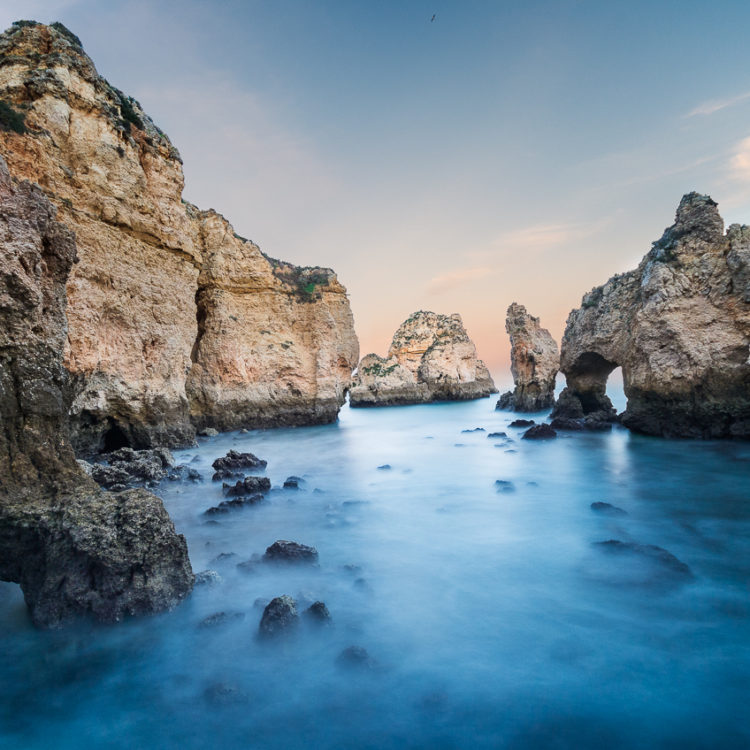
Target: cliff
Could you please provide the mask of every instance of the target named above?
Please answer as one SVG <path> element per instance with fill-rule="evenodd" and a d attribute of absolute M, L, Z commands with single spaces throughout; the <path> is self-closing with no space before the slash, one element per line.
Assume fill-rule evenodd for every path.
<path fill-rule="evenodd" d="M 350 406 L 378 406 L 421 403 L 442 400 L 465 400 L 485 397 L 497 391 L 486 367 L 477 357 L 476 349 L 469 337 L 458 314 L 447 316 L 419 310 L 409 317 L 395 333 L 386 360 L 374 354 L 367 355 L 360 363 L 352 385 Z"/>
<path fill-rule="evenodd" d="M 514 302 L 508 308 L 506 318 L 506 330 L 510 337 L 511 345 L 511 370 L 515 387 L 513 392 L 503 393 L 496 408 L 527 412 L 541 411 L 551 407 L 554 403 L 555 379 L 558 371 L 560 358 L 557 345 L 548 330 L 541 327 L 539 319 L 528 314 L 525 307 Z"/>
<path fill-rule="evenodd" d="M 55 219 L 55 209 L 36 185 L 12 181 L 4 161 L 0 158 L 0 399 L 0 579 L 20 583 L 34 624 L 53 627 L 76 615 L 88 614 L 105 621 L 170 608 L 191 591 L 193 580 L 185 539 L 177 534 L 160 500 L 144 490 L 105 493 L 79 468 L 67 437 L 67 374 L 61 359 L 66 338 L 65 284 L 76 257 L 75 236 Z"/>
<path fill-rule="evenodd" d="M 635 270 L 615 277 L 583 297 L 582 306 L 570 314 L 562 343 L 561 368 L 568 381 L 552 416 L 577 418 L 594 413 L 605 418 L 614 418 L 614 411 L 605 391 L 609 372 L 621 365 L 627 406 L 621 421 L 632 430 L 654 435 L 694 437 L 750 437 L 750 227 L 734 224 L 726 231 L 716 203 L 708 196 L 691 193 L 681 199 L 674 224 L 668 228 Z"/>
<path fill-rule="evenodd" d="M 25 133 L 0 128 L 0 148 L 13 175 L 37 182 L 59 211 L 59 218 L 76 233 L 79 260 L 67 281 L 69 331 L 64 356 L 72 387 L 71 436 L 77 452 L 86 453 L 129 445 L 135 448 L 190 443 L 197 427 L 232 428 L 333 421 L 344 398 L 359 352 L 346 292 L 329 269 L 302 269 L 268 259 L 253 243 L 238 238 L 224 218 L 212 211 L 201 211 L 182 200 L 183 174 L 179 152 L 136 102 L 101 78 L 77 38 L 62 26 L 21 22 L 0 35 L 0 99 L 25 119 Z"/>

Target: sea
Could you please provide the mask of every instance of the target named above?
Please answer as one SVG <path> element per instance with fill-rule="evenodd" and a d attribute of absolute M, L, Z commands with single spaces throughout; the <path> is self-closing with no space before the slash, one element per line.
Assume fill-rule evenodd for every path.
<path fill-rule="evenodd" d="M 749 748 L 750 737 L 750 443 L 659 439 L 632 434 L 618 425 L 610 432 L 559 433 L 555 440 L 529 441 L 511 421 L 526 416 L 494 409 L 495 398 L 466 402 L 369 409 L 343 408 L 337 423 L 323 426 L 225 433 L 174 453 L 176 461 L 200 472 L 202 480 L 164 480 L 156 490 L 188 544 L 194 571 L 216 570 L 217 581 L 199 586 L 175 611 L 107 626 L 83 620 L 60 630 L 42 631 L 32 627 L 18 585 L 0 583 L 0 748 L 10 749 L 313 748 L 422 749 Z M 210 464 L 233 448 L 265 458 L 272 489 L 262 502 L 221 515 L 204 515 L 225 498 Z M 300 625 L 279 638 L 260 638 L 259 625 L 267 601 L 284 594 L 296 599 Z M 318 564 L 276 565 L 262 561 L 263 552 L 278 539 L 316 547 Z M 304 613 L 316 601 L 325 602 L 331 620 L 320 625 Z M 300 477 L 298 489 L 282 487 L 291 475 Z M 620 410 L 625 404 L 621 389 L 611 395 Z"/>

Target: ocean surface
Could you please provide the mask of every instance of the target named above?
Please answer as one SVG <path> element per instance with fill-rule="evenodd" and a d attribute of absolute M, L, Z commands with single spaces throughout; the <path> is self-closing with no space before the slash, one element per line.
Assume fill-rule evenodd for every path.
<path fill-rule="evenodd" d="M 84 622 L 54 633 L 32 629 L 17 585 L 0 584 L 0 748 L 19 748 L 283 748 L 750 748 L 750 447 L 749 443 L 676 441 L 636 436 L 617 426 L 611 433 L 561 433 L 555 441 L 521 441 L 522 430 L 507 426 L 518 415 L 494 411 L 494 398 L 471 402 L 363 410 L 343 409 L 337 425 L 224 434 L 174 456 L 203 475 L 203 482 L 164 481 L 158 490 L 179 531 L 186 535 L 194 570 L 215 569 L 223 581 L 198 588 L 176 611 L 108 627 Z M 211 482 L 211 462 L 233 448 L 266 458 L 273 489 L 264 502 L 211 520 L 202 513 L 222 500 L 221 483 Z M 298 599 L 300 612 L 317 599 L 325 602 L 332 616 L 331 627 L 314 627 L 303 620 L 295 635 L 270 642 L 257 637 L 263 602 L 285 593 Z M 316 546 L 319 566 L 236 565 L 263 551 L 278 538 Z M 347 666 L 337 659 L 349 645 L 365 648 L 370 661 Z M 200 626 L 201 620 L 218 611 L 232 615 L 223 625 Z M 289 474 L 305 479 L 299 490 L 281 489 Z M 623 514 L 592 510 L 595 501 L 616 505 Z"/>

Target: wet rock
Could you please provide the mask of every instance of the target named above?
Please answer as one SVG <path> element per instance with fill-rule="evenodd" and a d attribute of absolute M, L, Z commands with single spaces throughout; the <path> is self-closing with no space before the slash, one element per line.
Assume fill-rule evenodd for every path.
<path fill-rule="evenodd" d="M 210 427 L 202 429 L 197 432 L 198 435 L 204 437 L 215 437 L 219 435 L 219 433 L 217 429 Z"/>
<path fill-rule="evenodd" d="M 235 686 L 224 683 L 213 683 L 204 690 L 204 697 L 206 701 L 214 705 L 221 706 L 243 704 L 249 702 L 249 696 L 243 691 Z"/>
<path fill-rule="evenodd" d="M 343 650 L 338 656 L 336 660 L 337 665 L 345 668 L 368 669 L 373 669 L 376 664 L 365 648 L 358 646 L 349 646 Z"/>
<path fill-rule="evenodd" d="M 231 449 L 224 457 L 217 458 L 211 465 L 218 472 L 224 470 L 235 471 L 245 469 L 264 469 L 267 465 L 267 461 L 260 459 L 253 454 L 248 452 L 242 453 Z"/>
<path fill-rule="evenodd" d="M 267 548 L 263 559 L 266 561 L 278 562 L 307 563 L 316 563 L 318 560 L 318 551 L 313 547 L 292 541 L 278 540 Z"/>
<path fill-rule="evenodd" d="M 591 508 L 593 510 L 600 513 L 613 516 L 624 516 L 628 513 L 622 509 L 607 502 L 598 501 L 591 503 Z"/>
<path fill-rule="evenodd" d="M 556 432 L 549 424 L 543 423 L 541 424 L 532 426 L 523 434 L 522 439 L 532 440 L 549 439 L 558 437 Z"/>
<path fill-rule="evenodd" d="M 655 545 L 644 545 L 632 542 L 624 542 L 619 540 L 611 539 L 606 541 L 596 542 L 595 546 L 611 554 L 621 556 L 635 556 L 654 563 L 664 571 L 683 578 L 692 578 L 692 573 L 689 567 L 668 551 Z"/>
<path fill-rule="evenodd" d="M 197 627 L 202 628 L 209 628 L 243 620 L 245 616 L 243 612 L 228 612 L 221 611 L 212 614 L 201 620 Z"/>
<path fill-rule="evenodd" d="M 234 485 L 224 484 L 223 489 L 228 496 L 238 496 L 249 495 L 268 492 L 271 488 L 271 483 L 269 478 L 265 477 L 250 476 L 243 479 L 244 480 L 237 481 Z"/>
<path fill-rule="evenodd" d="M 225 553 L 221 553 L 212 560 L 210 564 L 223 564 L 228 562 L 237 557 L 236 553 L 231 552 Z"/>
<path fill-rule="evenodd" d="M 501 432 L 493 432 L 488 434 L 487 437 L 490 438 L 494 439 L 501 438 L 507 438 L 507 433 L 503 431 L 499 431 Z"/>
<path fill-rule="evenodd" d="M 299 489 L 300 484 L 304 483 L 304 480 L 300 477 L 292 475 L 292 476 L 287 477 L 282 486 L 287 489 Z"/>
<path fill-rule="evenodd" d="M 166 476 L 173 459 L 169 451 L 163 448 L 136 451 L 130 448 L 122 448 L 104 455 L 108 464 L 93 464 L 91 474 L 92 478 L 101 486 L 107 488 L 151 481 L 159 481 Z"/>
<path fill-rule="evenodd" d="M 185 465 L 178 465 L 171 469 L 168 474 L 168 479 L 171 481 L 179 481 L 186 480 L 194 482 L 202 481 L 202 475 L 196 470 Z"/>
<path fill-rule="evenodd" d="M 614 417 L 604 418 L 598 414 L 596 415 L 587 415 L 583 421 L 583 426 L 586 431 L 596 431 L 600 432 L 607 431 L 611 431 L 613 426 Z"/>
<path fill-rule="evenodd" d="M 213 506 L 205 511 L 203 515 L 210 516 L 221 515 L 236 510 L 260 503 L 264 498 L 260 493 L 255 495 L 239 497 L 229 500 L 222 501 L 218 506 Z"/>
<path fill-rule="evenodd" d="M 515 490 L 514 482 L 507 480 L 503 480 L 497 479 L 494 484 L 497 491 L 507 492 L 511 492 Z"/>
<path fill-rule="evenodd" d="M 265 608 L 259 626 L 259 634 L 264 638 L 275 637 L 293 630 L 298 626 L 299 618 L 295 601 L 291 596 L 284 595 L 274 598 Z"/>
<path fill-rule="evenodd" d="M 304 615 L 309 621 L 319 625 L 331 623 L 331 615 L 326 605 L 321 601 L 316 601 L 303 612 Z"/>
<path fill-rule="evenodd" d="M 223 582 L 222 578 L 217 571 L 211 569 L 207 569 L 196 574 L 195 579 L 195 586 L 213 586 Z"/>
<path fill-rule="evenodd" d="M 496 404 L 495 409 L 498 410 L 513 410 L 514 400 L 512 391 L 507 391 L 501 394 Z"/>
<path fill-rule="evenodd" d="M 377 467 L 378 470 L 391 470 L 392 468 L 390 464 L 384 464 Z"/>
<path fill-rule="evenodd" d="M 583 420 L 564 417 L 557 417 L 552 420 L 550 424 L 553 429 L 563 431 L 583 431 L 584 427 Z"/>
<path fill-rule="evenodd" d="M 464 433 L 468 433 L 485 432 L 485 429 L 480 427 L 476 427 L 478 428 L 469 429 L 465 429 L 460 432 Z"/>
<path fill-rule="evenodd" d="M 535 424 L 535 420 L 523 419 L 517 419 L 510 423 L 509 427 L 526 427 L 531 426 Z"/>

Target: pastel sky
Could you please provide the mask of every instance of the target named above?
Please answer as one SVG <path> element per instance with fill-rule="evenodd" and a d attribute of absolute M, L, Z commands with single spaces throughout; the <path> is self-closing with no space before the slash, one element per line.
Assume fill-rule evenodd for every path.
<path fill-rule="evenodd" d="M 566 316 L 587 290 L 634 266 L 672 220 L 680 196 L 691 189 L 712 194 L 727 222 L 750 222 L 750 2 L 726 2 L 478 1 L 368 0 L 180 2 L 131 0 L 0 0 L 0 26 L 21 18 L 62 22 L 78 35 L 103 76 L 137 99 L 180 150 L 185 164 L 186 198 L 204 208 L 214 207 L 271 255 L 301 264 L 332 266 L 349 290 L 363 352 L 385 353 L 393 331 L 415 309 L 460 313 L 484 360 L 505 381 L 510 347 L 504 329 L 505 310 L 512 301 L 522 302 L 560 339 Z"/>

